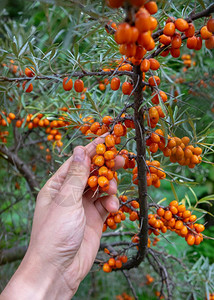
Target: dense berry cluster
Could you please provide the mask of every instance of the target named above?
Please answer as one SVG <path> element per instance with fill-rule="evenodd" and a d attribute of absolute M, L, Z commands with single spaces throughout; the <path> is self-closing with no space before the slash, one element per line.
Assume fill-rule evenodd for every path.
<path fill-rule="evenodd" d="M 119 269 L 123 267 L 121 266 L 128 261 L 128 259 L 126 255 L 121 255 L 123 256 L 116 256 L 109 258 L 109 260 L 105 263 L 103 265 L 103 271 L 107 273 L 108 273 L 115 269 Z"/>
<path fill-rule="evenodd" d="M 192 212 L 186 209 L 185 205 L 181 204 L 174 200 L 175 201 L 170 202 L 169 206 L 163 208 L 161 207 L 157 209 L 157 214 L 149 214 L 149 224 L 150 228 L 149 230 L 149 234 L 153 233 L 159 236 L 160 232 L 164 233 L 168 230 L 172 231 L 178 234 L 179 236 L 184 237 L 189 245 L 199 245 L 203 239 L 201 232 L 204 231 L 204 225 L 195 223 L 197 217 L 191 213 Z"/>

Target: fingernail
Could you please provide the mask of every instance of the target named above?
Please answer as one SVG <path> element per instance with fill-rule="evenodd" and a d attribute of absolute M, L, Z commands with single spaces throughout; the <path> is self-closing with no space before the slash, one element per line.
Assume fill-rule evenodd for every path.
<path fill-rule="evenodd" d="M 84 161 L 85 157 L 85 149 L 81 147 L 78 147 L 74 149 L 73 157 L 73 161 L 77 161 L 77 162 L 79 161 L 80 162 Z"/>

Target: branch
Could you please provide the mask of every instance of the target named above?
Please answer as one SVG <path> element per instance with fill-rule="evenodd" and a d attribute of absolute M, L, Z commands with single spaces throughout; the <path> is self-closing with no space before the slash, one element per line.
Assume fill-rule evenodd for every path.
<path fill-rule="evenodd" d="M 13 262 L 17 260 L 21 260 L 24 256 L 27 250 L 27 246 L 15 246 L 15 247 L 8 249 L 4 249 L 1 251 L 0 252 L 0 265 L 4 265 L 4 264 Z"/>
<path fill-rule="evenodd" d="M 129 276 L 123 269 L 122 272 L 126 279 L 128 283 L 133 295 L 135 299 L 136 300 L 138 300 L 138 297 L 133 286 Z"/>
<path fill-rule="evenodd" d="M 24 176 L 27 181 L 32 192 L 35 194 L 36 190 L 39 189 L 39 185 L 36 179 L 35 175 L 29 168 L 18 156 L 18 155 L 10 151 L 6 146 L 0 145 L 0 156 L 9 162 L 13 165 L 16 166 L 20 173 Z"/>
<path fill-rule="evenodd" d="M 38 76 L 40 75 L 33 77 L 21 77 L 13 78 L 2 76 L 0 76 L 0 82 L 3 81 L 13 82 L 13 81 L 17 82 L 22 81 L 29 81 L 33 79 L 34 80 L 60 80 L 61 78 L 68 77 L 76 77 L 80 78 L 88 76 L 90 77 L 93 76 L 109 76 L 113 74 L 116 75 L 120 76 L 125 75 L 132 77 L 133 76 L 133 72 L 129 71 L 118 71 L 120 70 L 114 71 L 116 70 L 106 71 L 101 70 L 99 71 L 91 71 L 79 72 L 75 72 L 67 74 L 56 74 L 52 76 Z"/>

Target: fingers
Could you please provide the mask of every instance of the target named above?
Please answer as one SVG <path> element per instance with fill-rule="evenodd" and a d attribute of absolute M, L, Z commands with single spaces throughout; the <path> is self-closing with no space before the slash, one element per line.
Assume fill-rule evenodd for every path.
<path fill-rule="evenodd" d="M 61 188 L 56 196 L 54 200 L 58 205 L 63 206 L 71 206 L 79 202 L 82 198 L 83 192 L 86 186 L 87 180 L 89 175 L 90 169 L 91 160 L 85 148 L 80 146 L 74 149 L 73 155 L 68 168 L 67 171 L 66 177 L 63 183 Z"/>
<path fill-rule="evenodd" d="M 115 159 L 115 165 L 114 169 L 116 170 L 122 168 L 123 168 L 124 164 L 125 164 L 125 160 L 123 156 L 119 155 L 117 155 Z"/>
<path fill-rule="evenodd" d="M 110 196 L 106 196 L 98 198 L 94 203 L 94 204 L 100 215 L 104 223 L 104 221 L 105 221 L 108 214 L 108 213 L 112 213 L 118 211 L 119 207 L 119 201 L 117 197 L 112 195 Z"/>

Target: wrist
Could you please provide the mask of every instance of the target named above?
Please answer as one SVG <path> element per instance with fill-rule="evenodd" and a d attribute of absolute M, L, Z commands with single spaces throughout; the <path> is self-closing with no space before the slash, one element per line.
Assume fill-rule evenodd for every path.
<path fill-rule="evenodd" d="M 61 299 L 66 300 L 66 299 L 70 300 L 75 293 L 78 287 L 79 283 L 76 283 L 74 287 L 68 286 L 63 274 L 53 265 L 48 262 L 46 263 L 42 262 L 39 256 L 28 251 L 25 256 L 18 269 L 8 284 L 3 292 L 0 297 L 1 300 L 5 300 L 9 299 L 12 300 L 19 299 L 26 300 L 30 299 L 39 300 L 56 300 Z M 70 279 L 72 280 L 74 277 Z"/>

